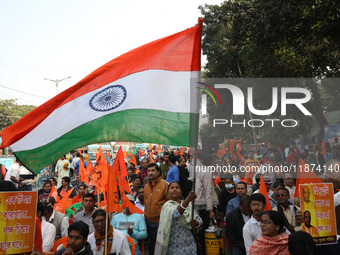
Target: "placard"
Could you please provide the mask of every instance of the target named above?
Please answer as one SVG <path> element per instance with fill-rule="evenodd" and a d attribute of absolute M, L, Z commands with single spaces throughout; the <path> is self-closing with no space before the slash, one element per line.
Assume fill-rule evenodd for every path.
<path fill-rule="evenodd" d="M 324 183 L 320 184 L 300 184 L 300 202 L 302 212 L 305 219 L 305 223 L 302 223 L 302 231 L 309 233 L 313 238 L 314 242 L 318 245 L 331 244 L 337 243 L 337 236 L 335 214 L 334 200 L 333 185 L 332 183 Z"/>
<path fill-rule="evenodd" d="M 0 255 L 5 254 L 28 254 L 32 253 L 34 238 L 37 202 L 37 191 L 31 192 L 0 192 Z"/>

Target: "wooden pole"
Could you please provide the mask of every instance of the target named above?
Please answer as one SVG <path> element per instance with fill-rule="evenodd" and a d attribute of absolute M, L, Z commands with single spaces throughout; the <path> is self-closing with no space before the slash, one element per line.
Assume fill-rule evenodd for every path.
<path fill-rule="evenodd" d="M 104 255 L 108 254 L 111 252 L 107 252 L 107 236 L 108 232 L 107 234 L 108 228 L 108 213 L 106 213 L 106 221 L 105 236 L 105 244 Z M 106 254 L 105 253 L 106 250 Z"/>

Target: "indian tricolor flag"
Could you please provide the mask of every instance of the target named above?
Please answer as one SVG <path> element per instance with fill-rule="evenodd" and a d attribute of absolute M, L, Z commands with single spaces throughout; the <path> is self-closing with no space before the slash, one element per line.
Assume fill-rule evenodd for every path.
<path fill-rule="evenodd" d="M 64 91 L 31 112 L 12 125 L 3 130 L 0 134 L 0 149 L 9 146 L 21 162 L 34 173 L 38 173 L 47 165 L 56 160 L 69 151 L 93 143 L 112 141 L 128 141 L 185 146 L 196 146 L 197 138 L 199 103 L 199 91 L 196 83 L 200 77 L 200 65 L 202 22 L 200 18 L 199 24 L 183 31 L 149 43 L 122 55 L 99 68 L 70 88 Z"/>

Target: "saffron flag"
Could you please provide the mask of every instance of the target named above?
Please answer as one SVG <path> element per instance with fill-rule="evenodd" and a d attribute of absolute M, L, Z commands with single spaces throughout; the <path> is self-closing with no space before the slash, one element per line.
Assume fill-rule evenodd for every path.
<path fill-rule="evenodd" d="M 37 174 L 47 165 L 74 149 L 90 144 L 108 141 L 124 141 L 143 142 L 195 147 L 197 143 L 199 106 L 199 90 L 196 86 L 200 76 L 201 62 L 201 37 L 203 20 L 199 19 L 199 24 L 183 31 L 157 40 L 141 46 L 110 61 L 90 74 L 70 88 L 64 91 L 29 113 L 12 125 L 1 131 L 0 136 L 0 148 L 10 147 L 17 157 L 28 169 Z M 64 118 L 71 112 L 76 112 L 71 121 L 65 122 Z"/>
<path fill-rule="evenodd" d="M 64 214 L 66 213 L 66 209 L 72 205 L 72 200 L 68 198 L 71 194 L 74 188 L 74 187 L 68 191 L 67 192 L 63 198 L 57 203 L 54 206 L 54 210 L 60 212 Z"/>
<path fill-rule="evenodd" d="M 319 183 L 323 183 L 323 182 L 314 171 L 310 168 L 308 164 L 306 164 L 300 157 L 299 161 L 298 168 L 297 178 L 295 186 L 295 190 L 294 197 L 300 197 L 300 192 L 299 185 L 302 184 Z"/>
<path fill-rule="evenodd" d="M 109 166 L 109 170 L 107 188 L 106 186 L 107 194 L 107 206 L 106 211 L 109 212 L 120 212 L 121 210 L 119 203 L 119 195 L 117 185 L 117 177 L 116 172 L 113 168 Z"/>
<path fill-rule="evenodd" d="M 93 172 L 93 166 L 91 160 L 89 160 L 87 165 L 86 168 L 87 173 L 91 176 L 92 176 Z"/>
<path fill-rule="evenodd" d="M 121 191 L 121 197 L 122 201 L 121 208 L 127 208 L 125 207 L 129 208 L 130 212 L 133 213 L 145 214 L 144 212 L 137 207 L 131 202 L 130 201 L 128 198 L 125 194 L 125 193 Z"/>
<path fill-rule="evenodd" d="M 132 153 L 132 155 L 129 161 L 130 163 L 134 164 L 135 168 L 137 166 L 137 162 L 135 157 Z"/>
<path fill-rule="evenodd" d="M 96 160 L 92 176 L 91 177 L 91 184 L 93 184 L 94 185 L 104 193 L 105 189 L 106 191 L 106 186 L 108 175 L 107 163 L 106 162 L 101 148 L 100 146 L 96 156 Z"/>
<path fill-rule="evenodd" d="M 85 167 L 84 166 L 83 160 L 81 158 L 79 161 L 79 174 L 81 178 L 81 181 L 85 183 L 86 183 L 86 184 L 89 188 L 89 179 L 88 174 Z"/>
<path fill-rule="evenodd" d="M 112 167 L 116 172 L 116 173 L 119 178 L 119 183 L 120 189 L 121 189 L 129 193 L 131 192 L 129 185 L 126 178 L 128 176 L 123 153 L 121 146 L 118 151 Z"/>
<path fill-rule="evenodd" d="M 49 196 L 53 196 L 55 199 L 56 203 L 58 203 L 60 199 L 59 195 L 58 194 L 57 190 L 54 185 L 53 183 L 52 186 L 51 190 L 49 194 Z"/>
<path fill-rule="evenodd" d="M 268 191 L 267 191 L 263 175 L 262 173 L 260 180 L 260 184 L 259 191 L 260 194 L 264 195 L 264 196 L 266 200 L 266 204 L 263 212 L 267 211 L 268 210 L 272 210 L 271 205 L 268 194 Z"/>

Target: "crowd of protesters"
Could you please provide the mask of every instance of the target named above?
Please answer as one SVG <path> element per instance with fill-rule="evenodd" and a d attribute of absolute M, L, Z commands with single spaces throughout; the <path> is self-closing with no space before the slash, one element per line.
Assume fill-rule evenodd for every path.
<path fill-rule="evenodd" d="M 113 213 L 107 229 L 105 223 L 106 216 L 105 205 L 101 206 L 102 195 L 95 195 L 96 189 L 90 182 L 89 186 L 80 180 L 79 165 L 80 159 L 87 166 L 81 155 L 74 151 L 69 159 L 64 156 L 53 165 L 45 168 L 42 172 L 52 173 L 51 178 L 44 180 L 42 189 L 38 191 L 38 203 L 37 214 L 42 223 L 43 252 L 50 252 L 56 241 L 67 236 L 68 247 L 60 245 L 55 254 L 131 254 L 131 239 L 134 244 L 136 254 L 143 254 L 144 243 L 148 244 L 149 254 L 206 254 L 204 235 L 205 231 L 214 221 L 225 230 L 228 246 L 232 254 L 322 254 L 326 252 L 339 251 L 339 245 L 331 245 L 327 247 L 315 247 L 311 237 L 315 234 L 311 223 L 312 213 L 300 211 L 300 200 L 294 196 L 296 175 L 293 171 L 265 175 L 264 179 L 272 210 L 264 212 L 266 201 L 264 195 L 259 193 L 260 179 L 264 166 L 298 166 L 301 159 L 305 163 L 318 166 L 322 169 L 326 166 L 340 163 L 339 147 L 326 148 L 326 155 L 320 154 L 321 148 L 318 144 L 302 150 L 296 147 L 296 143 L 291 143 L 283 150 L 263 148 L 245 151 L 240 149 L 237 154 L 229 150 L 220 153 L 221 149 L 213 149 L 207 153 L 197 152 L 197 160 L 195 168 L 193 156 L 188 149 L 177 151 L 162 151 L 159 156 L 156 150 L 150 150 L 134 155 L 137 163 L 127 162 L 127 178 L 131 191 L 127 196 L 131 202 L 145 214 L 132 213 L 127 206 L 122 212 Z M 5 181 L 1 181 L 1 190 L 16 190 L 26 184 L 17 173 L 22 165 L 18 161 L 5 174 Z M 68 216 L 56 210 L 56 201 L 67 195 L 72 204 L 80 204 L 73 216 Z M 315 173 L 327 182 L 333 182 L 336 193 L 340 186 L 338 177 L 326 171 Z M 206 166 L 234 166 L 237 171 L 222 172 L 204 171 Z M 335 204 L 339 218 L 339 192 L 335 196 Z M 241 171 L 242 167 L 254 169 L 251 174 Z M 55 187 L 56 194 L 50 195 Z M 196 201 L 193 209 L 191 201 Z M 105 246 L 105 233 L 108 237 Z M 300 233 L 302 229 L 307 233 Z"/>

